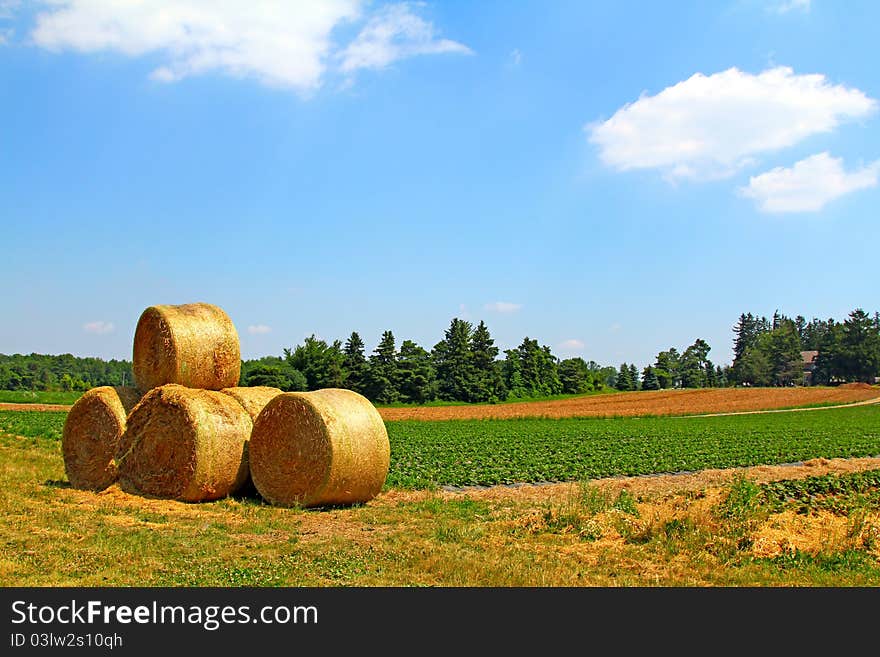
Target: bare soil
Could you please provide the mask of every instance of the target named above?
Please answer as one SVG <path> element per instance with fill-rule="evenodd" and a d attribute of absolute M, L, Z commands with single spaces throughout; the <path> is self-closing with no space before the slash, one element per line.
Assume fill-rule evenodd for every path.
<path fill-rule="evenodd" d="M 530 417 L 545 417 L 552 418 L 706 414 L 766 410 L 817 404 L 844 404 L 880 398 L 880 387 L 864 385 L 847 385 L 833 388 L 819 387 L 697 389 L 613 393 L 541 402 L 520 402 L 506 404 L 432 407 L 380 408 L 380 412 L 384 420 L 418 420 L 499 419 Z"/>

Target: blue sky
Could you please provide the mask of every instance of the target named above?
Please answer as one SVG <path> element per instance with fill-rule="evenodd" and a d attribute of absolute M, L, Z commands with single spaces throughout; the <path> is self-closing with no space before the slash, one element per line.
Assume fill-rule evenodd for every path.
<path fill-rule="evenodd" d="M 137 316 L 150 304 L 208 301 L 226 309 L 239 329 L 244 357 L 275 355 L 313 333 L 331 341 L 358 330 L 371 350 L 387 328 L 430 349 L 454 316 L 486 321 L 502 350 L 535 337 L 559 355 L 644 366 L 662 349 L 707 339 L 715 363 L 731 362 L 732 326 L 741 311 L 842 318 L 853 308 L 880 309 L 877 268 L 880 239 L 880 77 L 876 39 L 880 8 L 876 2 L 786 1 L 652 2 L 301 2 L 106 1 L 0 2 L 0 219 L 6 247 L 0 265 L 0 353 L 54 353 L 129 358 Z"/>

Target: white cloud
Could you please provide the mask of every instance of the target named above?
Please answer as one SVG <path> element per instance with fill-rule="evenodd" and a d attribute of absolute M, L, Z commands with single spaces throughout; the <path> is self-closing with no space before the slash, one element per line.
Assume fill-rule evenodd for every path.
<path fill-rule="evenodd" d="M 267 85 L 293 89 L 305 95 L 318 89 L 334 64 L 341 59 L 344 72 L 366 67 L 380 67 L 398 59 L 419 54 L 469 51 L 465 46 L 449 40 L 435 38 L 433 25 L 415 15 L 407 4 L 387 5 L 373 15 L 355 40 L 342 53 L 331 37 L 334 28 L 364 20 L 363 0 L 228 0 L 213 2 L 202 0 L 141 0 L 132 3 L 113 0 L 55 0 L 38 15 L 31 37 L 36 45 L 53 52 L 69 50 L 84 52 L 111 51 L 134 57 L 149 55 L 161 61 L 149 77 L 160 82 L 171 82 L 195 75 L 216 72 L 239 78 L 254 78 Z"/>
<path fill-rule="evenodd" d="M 796 75 L 790 67 L 775 67 L 754 75 L 733 68 L 707 76 L 699 73 L 652 96 L 643 95 L 637 100 L 622 107 L 607 121 L 586 126 L 590 142 L 597 145 L 602 162 L 615 170 L 658 169 L 671 181 L 682 179 L 714 179 L 728 177 L 743 167 L 755 163 L 757 155 L 789 147 L 813 135 L 831 131 L 843 121 L 867 116 L 876 110 L 877 102 L 858 89 L 832 84 L 821 74 Z"/>
<path fill-rule="evenodd" d="M 260 335 L 267 334 L 271 332 L 271 327 L 263 324 L 259 324 L 255 325 L 251 325 L 247 327 L 248 333 L 254 335 Z"/>
<path fill-rule="evenodd" d="M 522 60 L 522 52 L 518 49 L 513 49 L 510 54 L 510 59 L 514 66 L 518 66 Z"/>
<path fill-rule="evenodd" d="M 793 10 L 800 10 L 808 13 L 811 8 L 811 0 L 781 0 L 783 1 L 773 3 L 771 6 L 772 10 L 781 14 L 787 13 Z"/>
<path fill-rule="evenodd" d="M 522 304 L 500 301 L 496 301 L 496 302 L 485 304 L 484 309 L 491 312 L 504 313 L 513 313 L 518 311 L 523 307 Z"/>
<path fill-rule="evenodd" d="M 0 46 L 8 44 L 12 37 L 14 33 L 13 29 L 9 28 L 0 29 Z"/>
<path fill-rule="evenodd" d="M 564 350 L 571 351 L 579 351 L 584 349 L 585 344 L 582 340 L 571 338 L 573 339 L 568 339 L 559 344 L 559 348 Z"/>
<path fill-rule="evenodd" d="M 437 38 L 436 31 L 433 25 L 413 13 L 409 2 L 384 6 L 367 22 L 354 41 L 339 54 L 341 71 L 349 73 L 361 69 L 381 69 L 398 60 L 418 55 L 451 53 L 464 54 L 472 54 L 471 50 L 463 44 L 447 39 Z"/>
<path fill-rule="evenodd" d="M 796 163 L 790 168 L 778 167 L 749 179 L 748 186 L 740 188 L 740 194 L 755 201 L 761 211 L 771 213 L 814 212 L 821 210 L 828 202 L 855 191 L 876 186 L 880 172 L 880 160 L 851 172 L 844 171 L 842 159 L 830 156 L 828 152 L 821 152 Z"/>
<path fill-rule="evenodd" d="M 100 321 L 101 320 L 87 323 L 83 325 L 83 330 L 88 333 L 96 334 L 100 335 L 112 332 L 115 328 L 114 324 L 110 322 Z"/>

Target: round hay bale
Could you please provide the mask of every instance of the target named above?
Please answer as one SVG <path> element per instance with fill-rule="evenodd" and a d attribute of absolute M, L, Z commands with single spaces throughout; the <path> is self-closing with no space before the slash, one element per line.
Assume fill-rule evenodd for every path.
<path fill-rule="evenodd" d="M 263 409 L 273 398 L 282 393 L 280 389 L 267 386 L 254 386 L 252 387 L 236 387 L 223 389 L 221 392 L 235 398 L 249 414 L 253 421 Z M 249 470 L 246 481 L 238 491 L 241 496 L 256 497 L 257 491 L 253 484 Z M 246 443 L 245 450 L 250 449 Z"/>
<path fill-rule="evenodd" d="M 135 331 L 133 351 L 133 372 L 136 386 L 145 392 L 159 386 L 172 383 L 208 390 L 218 390 L 237 385 L 241 367 L 239 338 L 233 323 L 225 312 L 217 306 L 204 303 L 179 305 L 158 305 L 147 308 L 141 315 Z"/>
<path fill-rule="evenodd" d="M 389 469 L 390 449 L 386 428 L 377 410 L 366 398 L 355 392 L 343 389 L 327 389 L 305 393 L 284 393 L 271 400 L 255 420 L 249 448 L 251 475 L 258 492 L 269 502 L 280 505 L 322 506 L 359 503 L 369 501 L 382 489 Z"/>
<path fill-rule="evenodd" d="M 221 392 L 235 398 L 249 414 L 253 421 L 263 409 L 273 398 L 282 393 L 280 389 L 267 386 L 254 386 L 252 387 L 238 387 L 224 388 Z"/>
<path fill-rule="evenodd" d="M 236 492 L 248 479 L 247 445 L 253 424 L 247 411 L 231 396 L 219 392 L 194 389 L 175 384 L 169 384 L 149 391 L 131 413 L 121 443 L 119 462 L 119 481 L 124 490 L 152 496 L 190 502 L 215 500 Z"/>
<path fill-rule="evenodd" d="M 118 475 L 115 458 L 119 441 L 126 428 L 126 417 L 140 399 L 140 392 L 132 387 L 121 387 L 101 386 L 88 390 L 74 403 L 65 420 L 62 436 L 62 452 L 67 476 L 73 488 L 100 491 L 114 483 Z"/>

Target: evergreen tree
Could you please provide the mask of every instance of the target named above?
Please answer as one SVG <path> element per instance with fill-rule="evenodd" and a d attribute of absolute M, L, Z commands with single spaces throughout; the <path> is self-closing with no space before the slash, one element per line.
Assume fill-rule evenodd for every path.
<path fill-rule="evenodd" d="M 869 383 L 873 384 L 876 376 L 880 375 L 880 332 L 877 328 L 875 320 L 861 309 L 857 308 L 851 312 L 846 320 L 844 320 L 841 334 L 840 361 L 839 369 L 841 369 L 846 380 Z"/>
<path fill-rule="evenodd" d="M 642 390 L 660 390 L 660 384 L 653 366 L 649 365 L 644 368 L 642 375 Z"/>
<path fill-rule="evenodd" d="M 585 361 L 581 357 L 565 359 L 561 361 L 558 369 L 560 381 L 562 385 L 562 392 L 566 394 L 581 394 L 593 390 L 595 385 L 593 375 Z"/>
<path fill-rule="evenodd" d="M 339 388 L 345 385 L 344 377 L 342 345 L 338 340 L 329 345 L 323 340 L 319 339 L 312 335 L 292 351 L 288 349 L 284 350 L 285 359 L 291 367 L 301 372 L 306 378 L 309 390 L 316 390 L 326 388 Z"/>
<path fill-rule="evenodd" d="M 621 391 L 628 391 L 632 389 L 632 381 L 629 366 L 625 363 L 621 363 L 618 372 L 616 383 L 616 388 Z"/>
<path fill-rule="evenodd" d="M 436 390 L 432 360 L 430 354 L 424 349 L 411 340 L 407 340 L 402 343 L 397 358 L 397 373 L 398 389 L 401 401 L 413 403 L 424 403 L 434 398 Z"/>
<path fill-rule="evenodd" d="M 516 397 L 549 396 L 561 393 L 563 387 L 559 377 L 557 360 L 548 346 L 540 346 L 538 341 L 526 337 L 516 350 L 507 350 L 503 370 L 505 378 L 505 383 L 510 394 Z"/>
<path fill-rule="evenodd" d="M 639 374 L 637 369 L 634 364 L 630 364 L 629 369 L 629 376 L 631 384 L 631 390 L 636 391 L 639 389 Z"/>
<path fill-rule="evenodd" d="M 277 388 L 283 391 L 307 391 L 308 384 L 304 375 L 296 369 L 279 365 L 259 364 L 250 368 L 241 382 L 243 386 L 268 386 Z"/>
<path fill-rule="evenodd" d="M 471 399 L 475 376 L 474 371 L 473 354 L 471 350 L 471 338 L 474 330 L 470 323 L 454 317 L 445 333 L 444 340 L 435 345 L 432 354 L 437 379 L 438 395 L 440 399 L 451 401 L 467 401 Z"/>
<path fill-rule="evenodd" d="M 796 383 L 802 383 L 803 371 L 801 355 L 801 345 L 795 324 L 792 320 L 784 318 L 778 320 L 774 329 L 762 336 L 759 347 L 765 350 L 765 354 L 770 366 L 770 379 L 773 385 L 786 386 Z"/>
<path fill-rule="evenodd" d="M 394 403 L 399 397 L 397 386 L 397 358 L 395 344 L 395 339 L 391 331 L 385 331 L 382 335 L 380 342 L 370 357 L 369 375 L 367 389 L 367 396 L 372 400 L 381 404 Z"/>
<path fill-rule="evenodd" d="M 343 366 L 345 374 L 345 387 L 361 394 L 366 394 L 369 380 L 369 364 L 365 355 L 365 344 L 357 332 L 352 332 L 345 344 L 343 352 Z"/>
<path fill-rule="evenodd" d="M 481 320 L 471 336 L 470 348 L 472 356 L 473 380 L 469 402 L 503 401 L 506 397 L 507 393 L 500 364 L 497 360 L 499 350 L 495 345 L 488 329 L 484 322 Z"/>
<path fill-rule="evenodd" d="M 673 347 L 668 350 L 659 353 L 654 367 L 661 389 L 677 388 L 680 383 L 680 355 L 676 349 Z"/>

